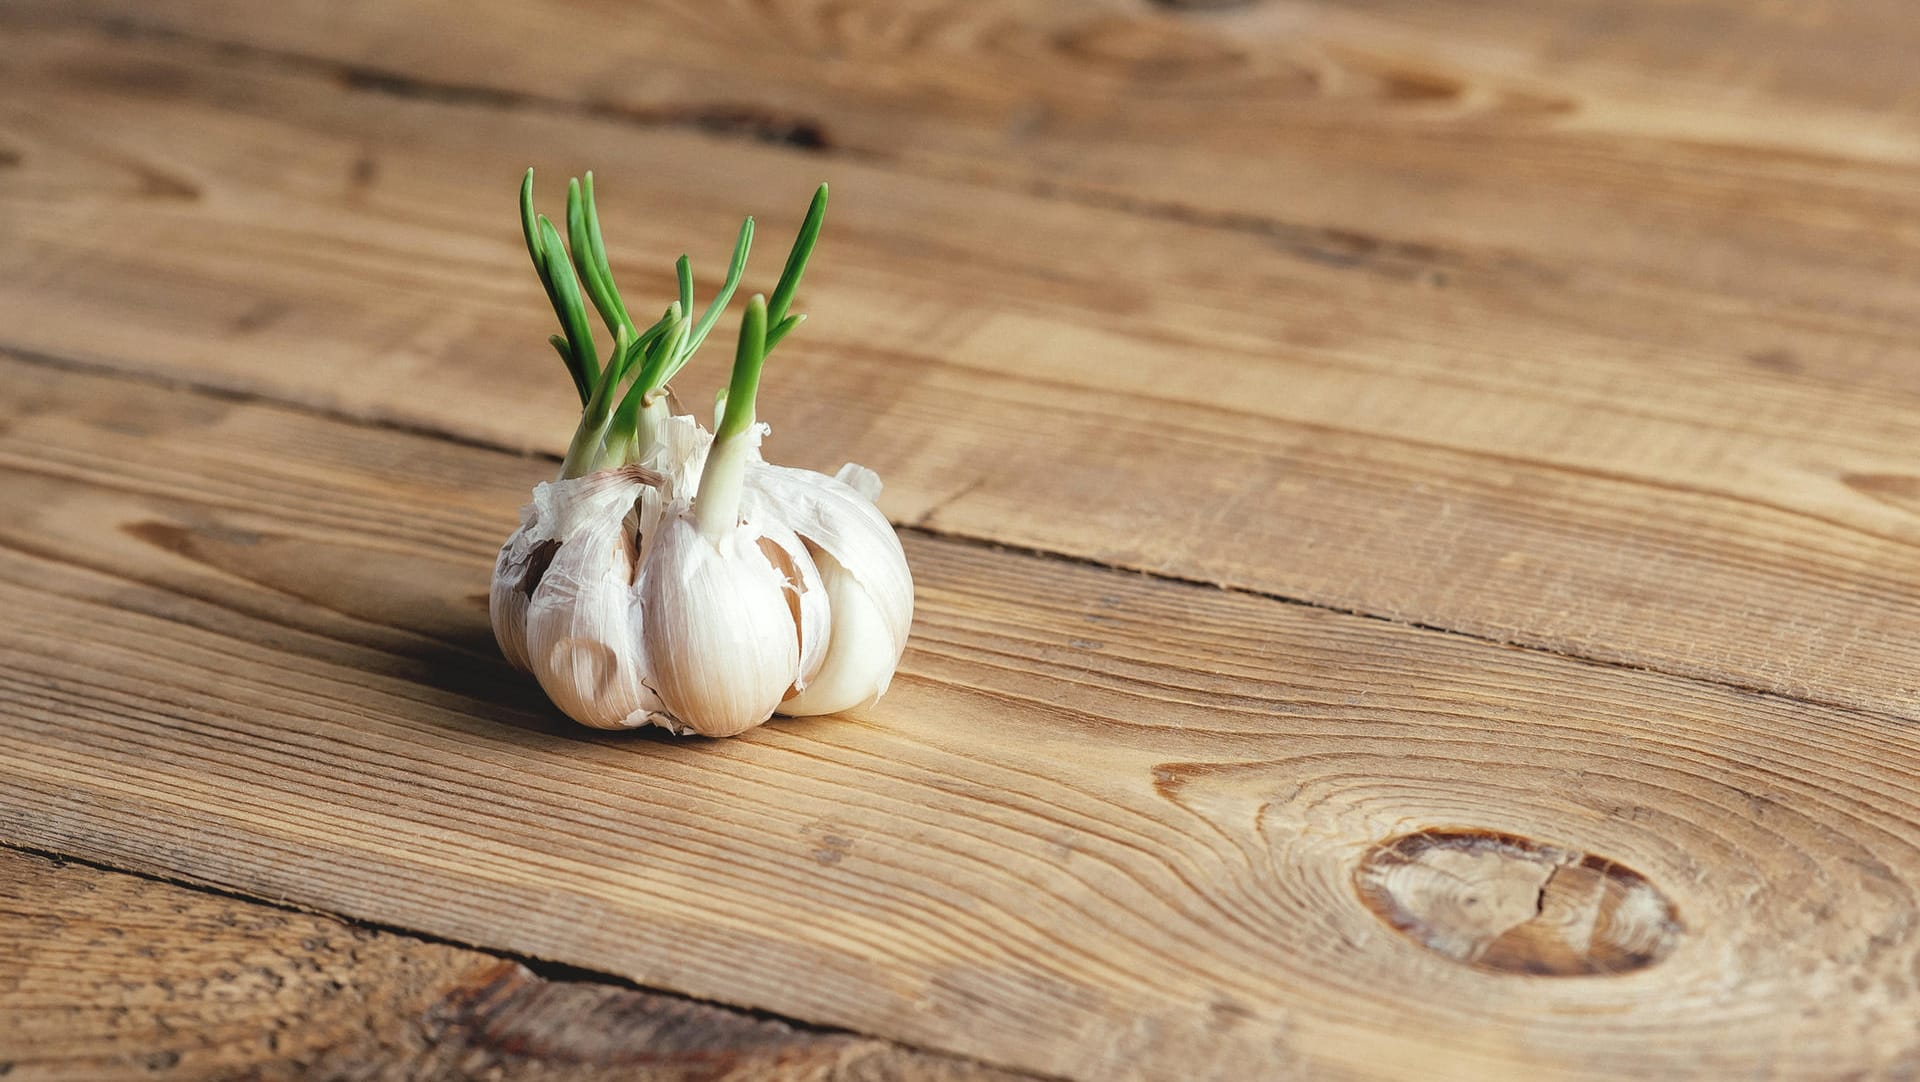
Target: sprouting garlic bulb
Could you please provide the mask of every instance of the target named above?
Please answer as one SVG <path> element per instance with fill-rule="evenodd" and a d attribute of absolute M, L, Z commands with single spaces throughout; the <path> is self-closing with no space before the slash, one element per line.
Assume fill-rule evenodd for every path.
<path fill-rule="evenodd" d="M 597 728 L 626 728 L 649 724 L 707 736 L 733 736 L 778 714 L 796 716 L 834 713 L 870 704 L 885 692 L 903 651 L 912 611 L 912 581 L 899 540 L 871 498 L 880 484 L 872 472 L 850 463 L 837 477 L 764 463 L 754 452 L 767 427 L 755 424 L 718 466 L 741 474 L 739 509 L 733 525 L 711 539 L 701 532 L 688 496 L 698 490 L 708 462 L 706 433 L 687 417 L 673 417 L 663 431 L 667 439 L 648 458 L 670 472 L 625 467 L 540 486 L 496 564 L 492 611 L 495 633 L 510 661 L 533 672 L 554 703 L 573 719 Z"/>
<path fill-rule="evenodd" d="M 875 504 L 881 485 L 872 471 L 849 464 L 836 477 L 769 464 L 758 453 L 767 428 L 753 414 L 765 353 L 805 318 L 786 312 L 823 221 L 827 188 L 819 188 L 772 298 L 753 297 L 742 321 L 732 377 L 717 406 L 713 433 L 678 412 L 666 384 L 703 340 L 740 277 L 753 232 L 752 218 L 744 224 L 726 285 L 697 323 L 692 316 L 691 273 L 681 261 L 681 298 L 644 332 L 634 325 L 614 289 L 593 205 L 591 177 L 569 189 L 570 251 L 551 222 L 533 213 L 530 171 L 521 193 L 527 246 L 566 335 L 551 340 L 573 374 L 584 411 L 557 481 L 538 486 L 496 562 L 489 607 L 495 634 L 509 663 L 532 672 L 555 705 L 580 723 L 606 730 L 656 724 L 685 735 L 736 736 L 775 715 L 827 714 L 871 704 L 887 689 L 904 649 L 912 616 L 913 586 L 900 541 Z M 603 366 L 594 353 L 583 297 L 591 299 L 616 339 Z"/>

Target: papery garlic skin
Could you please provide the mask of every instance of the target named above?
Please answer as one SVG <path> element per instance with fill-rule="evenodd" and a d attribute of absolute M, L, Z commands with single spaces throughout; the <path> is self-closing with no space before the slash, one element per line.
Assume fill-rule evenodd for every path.
<path fill-rule="evenodd" d="M 497 557 L 489 598 L 490 621 L 497 641 L 510 665 L 527 672 L 532 669 L 526 642 L 527 614 L 533 595 L 560 550 L 569 540 L 610 515 L 625 516 L 650 472 L 603 471 L 600 475 L 536 484 L 529 501 L 520 511 L 521 524 L 503 545 Z"/>
<path fill-rule="evenodd" d="M 760 462 L 749 469 L 745 482 L 747 514 L 777 517 L 806 542 L 824 586 L 831 614 L 831 634 L 824 661 L 808 682 L 780 706 L 779 712 L 792 717 L 834 713 L 870 704 L 886 691 L 902 656 L 912 620 L 913 586 L 903 549 L 892 526 L 874 503 L 879 491 L 879 478 L 863 467 L 848 463 L 836 476 Z"/>
<path fill-rule="evenodd" d="M 649 538 L 643 560 L 639 593 L 644 637 L 654 648 L 651 659 L 653 682 L 676 729 L 713 737 L 733 736 L 769 719 L 797 678 L 800 656 L 797 626 L 787 599 L 787 580 L 769 561 L 752 526 L 739 523 L 712 539 L 701 532 L 684 504 L 676 503 L 663 517 L 655 535 Z"/>
<path fill-rule="evenodd" d="M 536 486 L 519 531 L 508 541 L 497 564 L 490 609 L 496 635 L 509 660 L 533 672 L 554 704 L 575 721 L 599 729 L 631 728 L 655 721 L 665 708 L 648 683 L 647 649 L 637 618 L 633 585 L 638 557 L 633 538 L 659 518 L 661 476 L 636 466 Z"/>
<path fill-rule="evenodd" d="M 639 464 L 660 474 L 664 480 L 659 489 L 664 500 L 691 500 L 697 491 L 713 439 L 713 435 L 690 415 L 675 414 L 662 421 L 656 428 L 652 445 L 639 459 Z"/>

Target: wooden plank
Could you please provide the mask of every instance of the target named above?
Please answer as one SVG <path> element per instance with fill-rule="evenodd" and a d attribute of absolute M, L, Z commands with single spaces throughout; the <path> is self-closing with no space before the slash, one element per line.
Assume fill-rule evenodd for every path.
<path fill-rule="evenodd" d="M 1571 4 L 1264 2 L 1194 18 L 1123 0 L 1076 0 L 1039 6 L 1013 0 L 713 5 L 690 0 L 640 6 L 558 0 L 338 4 L 296 0 L 265 21 L 243 0 L 153 4 L 134 0 L 22 0 L 32 8 L 350 64 L 364 82 L 489 100 L 557 102 L 648 123 L 698 124 L 1009 186 L 1124 200 L 1170 214 L 1245 216 L 1292 231 L 1339 230 L 1368 245 L 1462 249 L 1567 266 L 1604 265 L 1674 283 L 1806 303 L 1819 299 L 1905 322 L 1905 289 L 1885 282 L 1888 258 L 1912 267 L 1913 230 L 1889 227 L 1888 200 L 1904 205 L 1920 155 L 1920 108 L 1908 71 L 1920 32 L 1901 0 L 1752 5 L 1729 0 L 1579 0 Z M 1817 275 L 1787 270 L 1817 253 Z"/>
<path fill-rule="evenodd" d="M 1340 12 L 1361 17 L 1357 24 L 1440 42 L 1478 45 L 1483 53 L 1497 53 L 1509 64 L 1540 74 L 1572 72 L 1621 84 L 1663 87 L 1757 119 L 1783 102 L 1843 109 L 1855 120 L 1892 119 L 1911 118 L 1918 104 L 1903 74 L 1919 35 L 1909 6 L 1897 0 L 1824 0 L 1788 5 L 1758 5 L 1735 0 L 1569 0 L 1548 7 L 1516 0 L 1443 0 L 1415 5 L 1391 0 L 1341 0 Z M 1781 139 L 1819 137 L 1791 121 L 1776 125 Z M 226 13 L 198 5 L 193 14 L 211 20 Z"/>
<path fill-rule="evenodd" d="M 885 1078 L 913 1082 L 1011 1082 L 1011 1074 L 860 1037 L 806 1030 L 689 1001 L 594 981 L 548 979 L 509 959 L 94 868 L 0 848 L 0 1073 L 11 1079 L 111 1082 L 121 1079 L 323 1079 L 425 1082 L 482 1078 L 639 1082 L 801 1082 Z"/>
<path fill-rule="evenodd" d="M 0 642 L 0 838 L 626 976 L 642 984 L 1039 1071 L 1084 1079 L 1814 1077 L 1909 1070 L 1920 1046 L 1911 975 L 1920 958 L 1919 735 L 1912 724 L 1568 660 L 1250 596 L 909 533 L 920 594 L 914 638 L 893 693 L 866 716 L 777 724 L 725 743 L 589 733 L 565 724 L 495 658 L 480 604 L 495 540 L 546 463 L 244 402 L 6 363 L 0 409 Z"/>
<path fill-rule="evenodd" d="M 1920 502 L 1917 338 L 1838 306 L 1778 306 L 1470 253 L 1351 250 L 1342 262 L 1280 238 L 1154 220 L 834 162 L 835 220 L 802 304 L 817 316 L 781 355 L 767 390 L 775 456 L 830 469 L 849 457 L 876 467 L 891 485 L 884 506 L 898 521 L 1621 663 L 1911 716 L 1920 697 Z M 407 99 L 344 88 L 325 72 L 213 53 L 191 44 L 23 28 L 0 73 L 11 102 L 0 137 L 15 166 L 0 169 L 1 338 L 18 347 L 280 397 L 513 446 L 562 447 L 571 391 L 539 341 L 548 330 L 513 224 L 509 198 L 520 163 L 598 163 L 621 278 L 636 295 L 664 295 L 669 257 L 690 237 L 701 267 L 716 267 L 740 210 L 761 210 L 767 236 L 792 226 L 778 205 L 828 170 L 819 159 L 547 112 Z M 1890 274 L 1874 288 L 1913 291 L 1920 275 Z M 712 361 L 693 371 L 698 400 L 715 380 Z"/>
<path fill-rule="evenodd" d="M 1455 101 L 1472 90 L 1429 70 L 1372 71 L 1362 86 L 1330 87 L 1299 64 L 1344 39 L 1364 54 L 1417 43 L 1432 67 L 1456 63 L 1476 70 L 1665 98 L 1667 106 L 1761 117 L 1768 106 L 1822 107 L 1912 115 L 1918 104 L 1901 76 L 1918 31 L 1900 0 L 1817 0 L 1796 5 L 1752 5 L 1733 0 L 1570 0 L 1547 8 L 1514 0 L 1445 0 L 1415 5 L 1396 0 L 1199 1 L 1200 19 L 1113 0 L 1064 0 L 1039 11 L 1004 0 L 966 5 L 919 0 L 888 4 L 790 3 L 780 12 L 731 7 L 712 11 L 674 0 L 636 11 L 609 4 L 477 0 L 467 35 L 432 50 L 408 35 L 455 25 L 446 13 L 418 0 L 330 9 L 314 0 L 293 0 L 280 20 L 258 20 L 244 0 L 69 0 L 70 14 L 132 27 L 164 27 L 205 37 L 410 73 L 413 78 L 645 108 L 698 99 L 790 104 L 796 112 L 845 111 L 856 132 L 868 131 L 857 115 L 912 110 L 936 130 L 920 140 L 955 142 L 954 129 L 977 129 L 974 139 L 1044 141 L 1056 131 L 1033 117 L 1024 128 L 1004 126 L 1003 108 L 1023 94 L 1071 101 L 1097 87 L 1131 103 L 1155 91 L 1188 108 L 1202 92 L 1234 96 L 1254 112 L 1314 106 L 1312 91 L 1371 89 L 1405 107 Z M 778 34 L 787 47 L 754 66 L 737 63 L 742 51 Z M 1818 138 L 1779 115 L 1777 139 Z M 1139 121 L 1118 110 L 1108 110 L 1119 136 Z M 1202 146 L 1225 141 L 1191 129 L 1185 137 Z M 1014 68 L 1021 53 L 1040 63 Z"/>

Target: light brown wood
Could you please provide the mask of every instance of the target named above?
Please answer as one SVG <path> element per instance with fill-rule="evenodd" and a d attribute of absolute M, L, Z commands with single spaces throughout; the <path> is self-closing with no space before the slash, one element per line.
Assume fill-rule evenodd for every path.
<path fill-rule="evenodd" d="M 1840 319 L 1878 339 L 1912 332 L 1914 247 L 1909 195 L 1920 154 L 1920 115 L 1900 59 L 1920 48 L 1920 32 L 1897 0 L 1793 4 L 1788 14 L 1719 3 L 1662 4 L 1601 0 L 1518 15 L 1523 3 L 1434 5 L 1267 2 L 1205 17 L 1170 15 L 1127 0 L 830 2 L 620 5 L 486 0 L 475 10 L 428 3 L 381 4 L 373 15 L 346 19 L 326 0 L 299 0 L 281 19 L 258 20 L 245 0 L 152 6 L 132 0 L 83 0 L 79 12 L 290 56 L 327 58 L 347 66 L 360 83 L 479 102 L 562 105 L 645 125 L 671 123 L 809 135 L 801 142 L 902 168 L 1250 231 L 1297 256 L 1431 282 L 1465 283 L 1491 270 L 1585 300 L 1596 290 L 1690 297 L 1719 312 L 1716 328 L 1785 306 L 1825 325 Z M 1771 341 L 1718 359 L 1756 355 L 1824 368 L 1827 350 Z M 1666 321 L 1628 309 L 1607 321 L 1636 339 Z M 591 26 L 596 48 L 583 52 L 564 26 Z M 1097 250 L 1064 242 L 1035 249 L 1051 253 Z M 1097 259 L 1102 274 L 1127 260 Z"/>
<path fill-rule="evenodd" d="M 1123 0 L 1069 0 L 1037 6 L 1013 0 L 889 0 L 620 4 L 605 0 L 479 0 L 458 10 L 431 3 L 357 3 L 349 14 L 325 0 L 291 0 L 269 21 L 244 0 L 16 0 L 32 8 L 353 66 L 363 81 L 476 100 L 562 102 L 643 123 L 688 123 L 1008 184 L 1144 200 L 1165 209 L 1239 214 L 1480 248 L 1496 242 L 1534 251 L 1543 240 L 1573 252 L 1674 269 L 1687 243 L 1729 253 L 1766 240 L 1716 188 L 1763 176 L 1805 184 L 1846 175 L 1843 163 L 1920 163 L 1920 109 L 1906 72 L 1920 33 L 1901 0 L 1818 0 L 1772 5 L 1735 0 L 1397 3 L 1392 0 L 1259 0 L 1196 16 Z M 1607 220 L 1667 225 L 1668 234 L 1609 235 Z"/>
<path fill-rule="evenodd" d="M 1007 1073 L 848 1035 L 808 1031 L 702 1004 L 593 981 L 545 979 L 515 961 L 282 909 L 0 848 L 0 1075 L 18 1080 L 224 1079 L 382 1082 L 489 1079 L 505 1082 L 746 1082 L 847 1082 L 888 1078 L 908 1082 L 1011 1082 Z"/>
<path fill-rule="evenodd" d="M 481 603 L 494 543 L 526 489 L 550 464 L 250 403 L 6 363 L 0 434 L 0 602 L 12 616 L 0 628 L 0 838 L 631 977 L 641 984 L 1082 1079 L 1804 1077 L 1906 1070 L 1920 1049 L 1911 975 L 1920 958 L 1920 808 L 1911 785 L 1920 750 L 1912 724 L 1473 642 L 1462 637 L 909 533 L 921 606 L 897 687 L 869 716 L 777 724 L 725 743 L 586 733 L 565 723 L 494 656 Z M 1632 971 L 1608 977 L 1515 975 L 1564 958 L 1567 936 L 1510 937 L 1502 969 L 1466 965 L 1376 914 L 1362 870 L 1417 830 L 1493 832 L 1625 870 L 1674 911 L 1672 941 Z M 1541 906 L 1572 921 L 1591 894 L 1571 880 Z"/>
<path fill-rule="evenodd" d="M 0 336 L 15 347 L 273 395 L 502 444 L 558 449 L 568 432 L 569 387 L 540 341 L 548 329 L 511 217 L 511 192 L 520 164 L 601 168 L 604 210 L 629 293 L 662 296 L 669 258 L 685 244 L 711 269 L 744 208 L 777 238 L 820 175 L 839 181 L 832 225 L 802 304 L 817 317 L 781 354 L 766 393 L 776 455 L 828 469 L 851 457 L 882 471 L 893 517 L 934 529 L 1845 706 L 1915 717 L 1920 695 L 1919 383 L 1907 167 L 1717 150 L 1713 184 L 1676 213 L 1738 249 L 1704 248 L 1670 222 L 1638 220 L 1624 191 L 1600 200 L 1626 218 L 1557 213 L 1523 252 L 1494 235 L 1442 249 L 1257 227 L 1217 228 L 901 174 L 875 165 L 723 141 L 479 95 L 395 94 L 351 71 L 45 17 L 15 20 L 27 48 L 6 57 L 8 169 L 0 169 L 0 226 L 9 236 Z M 1562 234 L 1648 247 L 1657 275 L 1551 247 Z M 1681 142 L 1660 144 L 1677 171 L 1708 168 Z M 1360 176 L 1330 173 L 1318 188 L 1358 191 Z M 1680 189 L 1626 173 L 1648 199 Z"/>
<path fill-rule="evenodd" d="M 663 1077 L 971 1077 L 991 1071 L 904 1045 L 1075 1079 L 1903 1078 L 1920 1072 L 1920 243 L 1920 103 L 1910 77 L 1920 26 L 1901 0 L 1482 0 L 692 2 L 307 0 L 10 0 L 0 18 L 0 839 L 482 946 L 490 955 L 0 851 L 0 1065 L 73 1077 L 630 1077 L 661 1042 L 705 1051 Z M 593 166 L 629 296 L 664 299 L 671 257 L 689 246 L 710 285 L 740 212 L 761 216 L 760 289 L 812 183 L 835 182 L 829 233 L 800 305 L 816 317 L 768 370 L 776 458 L 879 468 L 921 585 L 916 635 L 893 693 L 867 715 L 774 725 L 728 744 L 580 732 L 498 660 L 483 615 L 487 567 L 521 497 L 565 439 L 571 409 L 512 218 L 511 190 L 531 160 L 551 208 L 565 172 Z M 534 957 L 867 1035 L 830 1036 L 615 987 L 537 979 L 499 956 Z M 280 986 L 230 965 L 264 955 Z"/>

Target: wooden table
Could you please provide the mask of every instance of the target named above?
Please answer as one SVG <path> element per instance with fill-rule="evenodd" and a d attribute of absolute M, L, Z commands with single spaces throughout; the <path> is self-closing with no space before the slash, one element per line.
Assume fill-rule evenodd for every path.
<path fill-rule="evenodd" d="M 0 913 L 0 1073 L 12 1079 L 1212 1079 L 1911 1078 L 1920 1072 L 1920 27 L 1909 0 L 1467 0 L 620 2 L 613 0 L 3 0 L 0 37 Z M 726 743 L 578 730 L 497 657 L 484 612 L 492 556 L 532 483 L 551 475 L 575 408 L 515 223 L 514 187 L 532 162 L 550 209 L 565 175 L 590 167 L 627 295 L 665 304 L 675 254 L 690 249 L 706 294 L 741 213 L 758 214 L 765 239 L 747 288 L 765 289 L 813 184 L 830 179 L 836 200 L 800 305 L 814 317 L 767 369 L 771 456 L 827 470 L 850 458 L 878 469 L 919 583 L 915 633 L 893 692 L 863 716 L 776 723 Z M 692 397 L 711 394 L 720 364 L 700 361 Z"/>

